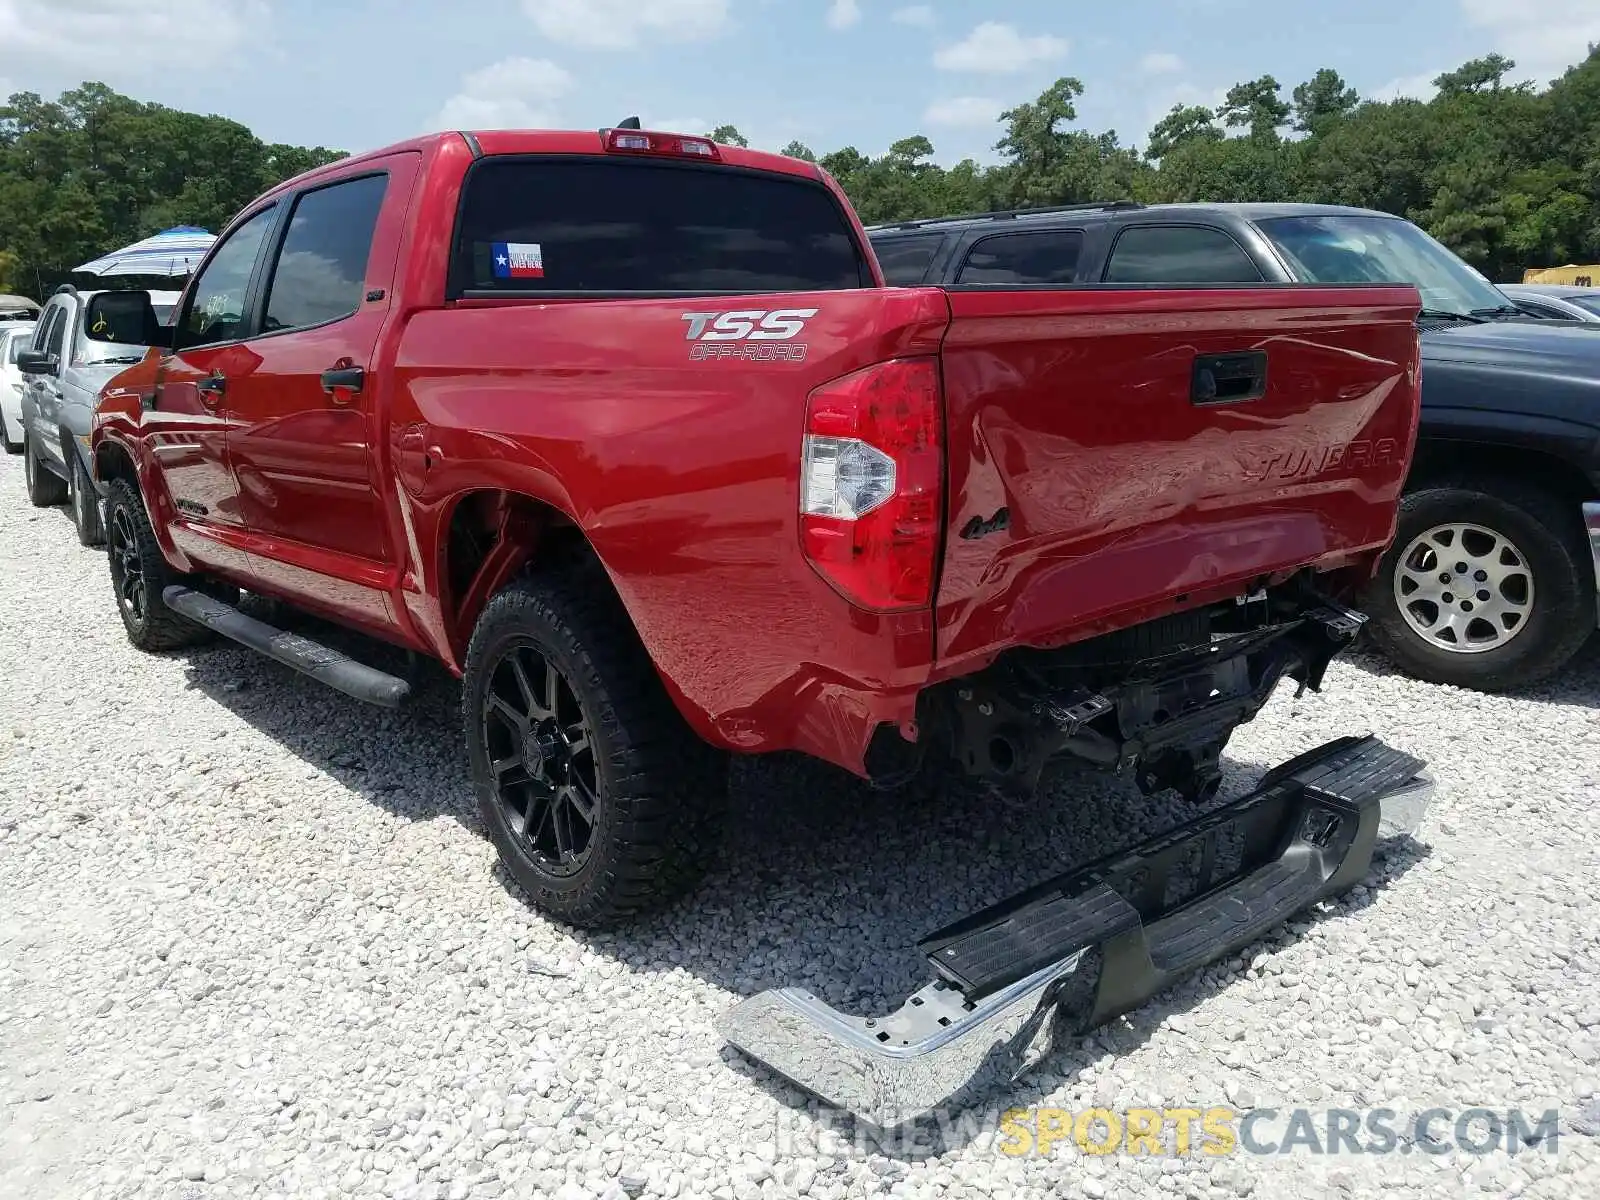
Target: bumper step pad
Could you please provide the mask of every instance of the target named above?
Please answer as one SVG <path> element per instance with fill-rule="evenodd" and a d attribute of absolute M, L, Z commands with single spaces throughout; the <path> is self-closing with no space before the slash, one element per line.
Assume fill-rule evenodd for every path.
<path fill-rule="evenodd" d="M 752 996 L 725 1014 L 718 1027 L 723 1037 L 747 1055 L 865 1123 L 890 1130 L 941 1109 L 962 1108 L 1015 1079 L 1061 1040 L 1074 1038 L 1140 1005 L 1193 970 L 1235 952 L 1321 899 L 1343 892 L 1365 877 L 1379 842 L 1415 831 L 1434 788 L 1421 761 L 1365 736 L 1337 740 L 1270 771 L 1256 791 L 1140 846 L 1061 876 L 927 937 L 920 945 L 937 977 L 887 1018 L 862 1018 L 843 1014 L 801 989 L 779 989 Z"/>

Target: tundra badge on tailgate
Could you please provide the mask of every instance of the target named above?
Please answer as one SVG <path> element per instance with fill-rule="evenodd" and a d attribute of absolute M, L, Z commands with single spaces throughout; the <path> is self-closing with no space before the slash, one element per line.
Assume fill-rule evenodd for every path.
<path fill-rule="evenodd" d="M 793 341 L 803 332 L 806 322 L 817 314 L 817 308 L 685 313 L 680 318 L 687 323 L 686 338 L 693 343 L 689 356 L 692 361 L 723 359 L 804 362 L 808 351 L 807 343 Z"/>

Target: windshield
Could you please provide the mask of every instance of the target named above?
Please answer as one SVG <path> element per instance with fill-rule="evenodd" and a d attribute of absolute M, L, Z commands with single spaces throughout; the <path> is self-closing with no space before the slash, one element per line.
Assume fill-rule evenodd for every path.
<path fill-rule="evenodd" d="M 1600 315 L 1600 295 L 1592 296 L 1570 296 L 1564 297 L 1571 303 L 1592 313 Z"/>
<path fill-rule="evenodd" d="M 1424 309 L 1467 315 L 1508 309 L 1509 301 L 1488 280 L 1413 223 L 1394 217 L 1329 214 L 1266 219 L 1256 223 L 1287 261 L 1293 273 L 1302 282 L 1331 284 L 1410 283 L 1419 288 Z"/>
<path fill-rule="evenodd" d="M 142 361 L 149 347 L 128 343 L 113 343 L 96 341 L 83 338 L 77 360 L 77 365 L 84 366 L 107 363 L 128 363 Z"/>

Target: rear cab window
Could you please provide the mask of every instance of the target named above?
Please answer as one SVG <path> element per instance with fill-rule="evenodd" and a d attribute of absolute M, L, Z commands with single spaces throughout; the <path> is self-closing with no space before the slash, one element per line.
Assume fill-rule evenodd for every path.
<path fill-rule="evenodd" d="M 507 155 L 478 160 L 465 180 L 452 262 L 452 296 L 686 294 L 789 292 L 856 289 L 873 286 L 871 271 L 844 212 L 822 183 L 771 172 L 671 162 Z"/>
<path fill-rule="evenodd" d="M 1221 229 L 1209 226 L 1144 224 L 1127 226 L 1118 236 L 1103 277 L 1103 282 L 1138 284 L 1243 284 L 1263 282 L 1263 275 L 1236 240 Z"/>
<path fill-rule="evenodd" d="M 1082 230 L 1048 230 L 989 235 L 974 243 L 955 280 L 957 285 L 1066 286 L 1075 281 L 1084 238 Z"/>

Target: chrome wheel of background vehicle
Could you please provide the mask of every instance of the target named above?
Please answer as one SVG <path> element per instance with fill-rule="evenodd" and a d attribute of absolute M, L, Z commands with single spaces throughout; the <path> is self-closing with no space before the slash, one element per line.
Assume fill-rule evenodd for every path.
<path fill-rule="evenodd" d="M 559 877 L 577 873 L 587 861 L 594 839 L 600 802 L 593 743 L 589 722 L 569 682 L 533 642 L 523 641 L 511 645 L 492 670 L 483 705 L 483 732 L 495 791 L 507 825 L 542 870 Z"/>
<path fill-rule="evenodd" d="M 1409 675 L 1434 682 L 1494 692 L 1529 686 L 1552 676 L 1569 662 L 1596 630 L 1596 585 L 1594 564 L 1581 518 L 1579 496 L 1558 493 L 1523 477 L 1486 475 L 1428 481 L 1403 496 L 1394 538 L 1364 596 L 1362 606 L 1372 616 L 1367 631 L 1375 647 Z"/>
<path fill-rule="evenodd" d="M 1468 523 L 1451 523 L 1431 527 L 1412 539 L 1400 556 L 1393 577 L 1396 604 L 1413 631 L 1434 647 L 1457 654 L 1477 654 L 1503 647 L 1526 629 L 1535 601 L 1535 583 L 1525 555 L 1509 538 L 1491 529 Z"/>
<path fill-rule="evenodd" d="M 147 615 L 148 595 L 139 546 L 129 513 L 125 507 L 112 511 L 108 534 L 108 553 L 110 570 L 117 599 L 127 621 L 142 625 Z"/>

